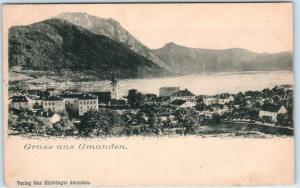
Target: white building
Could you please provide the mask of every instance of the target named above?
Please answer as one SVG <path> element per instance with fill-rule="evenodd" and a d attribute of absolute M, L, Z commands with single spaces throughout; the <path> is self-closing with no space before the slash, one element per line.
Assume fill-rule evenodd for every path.
<path fill-rule="evenodd" d="M 234 102 L 234 98 L 232 95 L 227 98 L 219 98 L 218 100 L 218 104 L 223 104 L 221 105 L 227 104 L 231 102 Z"/>
<path fill-rule="evenodd" d="M 279 114 L 283 114 L 287 113 L 287 109 L 282 105 L 266 104 L 264 104 L 259 112 L 259 118 L 267 117 L 268 118 L 273 122 L 277 122 L 277 115 Z"/>
<path fill-rule="evenodd" d="M 78 100 L 79 114 L 79 115 L 83 115 L 85 113 L 90 110 L 98 110 L 98 98 L 99 97 L 95 96 L 84 94 L 85 95 L 81 95 Z"/>
<path fill-rule="evenodd" d="M 203 101 L 206 106 L 209 106 L 214 104 L 218 104 L 219 103 L 219 99 L 215 97 L 206 97 L 208 98 L 203 98 Z"/>
<path fill-rule="evenodd" d="M 43 109 L 45 111 L 52 110 L 50 111 L 57 112 L 61 112 L 65 110 L 65 106 L 64 101 L 62 98 L 54 96 L 51 96 L 47 98 L 42 101 Z"/>

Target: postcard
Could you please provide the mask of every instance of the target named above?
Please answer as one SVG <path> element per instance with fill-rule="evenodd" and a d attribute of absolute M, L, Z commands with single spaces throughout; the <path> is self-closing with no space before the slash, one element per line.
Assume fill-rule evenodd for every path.
<path fill-rule="evenodd" d="M 3 4 L 3 30 L 4 164 L 5 185 L 9 187 L 40 186 L 141 186 L 285 185 L 293 184 L 295 176 L 293 98 L 293 4 L 289 2 L 275 3 L 192 3 L 66 4 Z"/>

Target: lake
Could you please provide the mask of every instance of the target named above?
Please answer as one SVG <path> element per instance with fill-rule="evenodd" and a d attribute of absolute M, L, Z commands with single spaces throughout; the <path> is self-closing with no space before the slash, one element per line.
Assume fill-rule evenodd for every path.
<path fill-rule="evenodd" d="M 136 79 L 127 79 L 119 80 L 120 88 L 120 92 L 121 96 L 127 95 L 129 89 L 136 89 L 143 93 L 150 93 L 159 94 L 159 87 L 172 86 L 178 86 L 182 89 L 186 88 L 192 92 L 196 95 L 212 95 L 227 92 L 232 93 L 236 93 L 240 91 L 255 90 L 261 90 L 265 88 L 271 88 L 277 85 L 288 84 L 293 85 L 293 72 L 287 71 L 275 71 L 273 72 L 247 72 L 225 73 L 218 73 L 202 75 L 189 75 L 176 77 L 158 78 Z M 61 89 L 70 89 L 79 88 L 83 91 L 89 92 L 90 91 L 110 91 L 110 81 L 91 81 L 89 82 L 78 82 L 58 83 L 54 83 L 54 86 Z"/>

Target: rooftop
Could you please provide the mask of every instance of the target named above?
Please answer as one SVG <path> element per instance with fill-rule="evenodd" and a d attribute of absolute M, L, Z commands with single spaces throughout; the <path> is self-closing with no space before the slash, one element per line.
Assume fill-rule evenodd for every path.
<path fill-rule="evenodd" d="M 282 106 L 283 105 L 268 104 L 263 104 L 263 106 L 261 108 L 262 111 L 276 112 L 280 111 L 279 110 Z"/>
<path fill-rule="evenodd" d="M 79 98 L 80 96 L 80 94 L 61 94 L 60 97 L 63 98 Z"/>
<path fill-rule="evenodd" d="M 62 98 L 55 96 L 51 96 L 46 98 L 45 97 L 44 101 L 59 101 L 64 100 Z"/>
<path fill-rule="evenodd" d="M 28 98 L 25 96 L 13 96 L 12 98 L 12 102 L 28 102 Z"/>
<path fill-rule="evenodd" d="M 174 100 L 171 104 L 172 105 L 180 106 L 186 102 L 185 100 L 181 100 L 177 99 L 178 100 Z"/>
<path fill-rule="evenodd" d="M 179 87 L 162 87 L 158 90 L 179 90 L 181 88 Z"/>
<path fill-rule="evenodd" d="M 184 89 L 186 90 L 181 90 L 176 92 L 171 95 L 174 96 L 178 96 L 176 97 L 185 96 L 196 96 L 194 94 L 189 91 L 190 90 Z"/>
<path fill-rule="evenodd" d="M 79 100 L 84 100 L 97 99 L 97 97 L 87 94 L 82 94 L 79 96 Z"/>

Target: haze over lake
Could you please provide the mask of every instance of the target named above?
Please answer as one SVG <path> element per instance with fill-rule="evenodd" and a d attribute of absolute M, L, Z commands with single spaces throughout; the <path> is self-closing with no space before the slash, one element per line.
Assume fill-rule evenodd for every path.
<path fill-rule="evenodd" d="M 204 75 L 189 75 L 177 77 L 159 78 L 135 79 L 129 79 L 119 80 L 120 86 L 120 94 L 123 96 L 127 95 L 129 89 L 136 89 L 143 93 L 151 93 L 158 94 L 160 87 L 174 86 L 178 86 L 182 89 L 187 88 L 196 95 L 212 95 L 225 92 L 236 93 L 240 91 L 255 90 L 261 90 L 265 88 L 271 88 L 277 85 L 289 84 L 293 85 L 293 72 L 285 71 L 277 71 L 275 72 L 250 72 L 228 73 L 216 73 Z M 81 88 L 82 91 L 110 91 L 110 81 L 90 81 L 88 82 L 78 82 L 60 83 L 56 83 L 59 88 L 67 88 L 71 89 L 77 88 Z"/>

